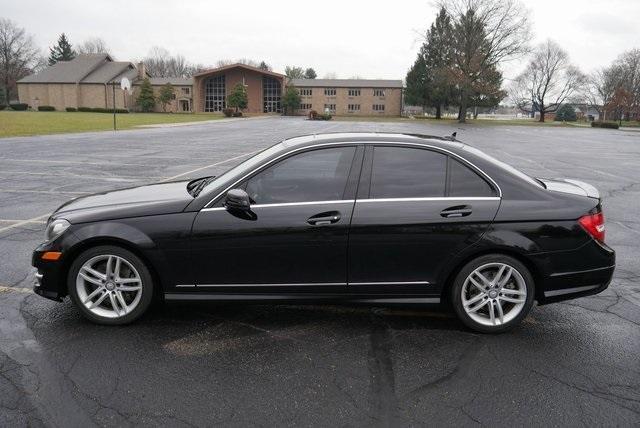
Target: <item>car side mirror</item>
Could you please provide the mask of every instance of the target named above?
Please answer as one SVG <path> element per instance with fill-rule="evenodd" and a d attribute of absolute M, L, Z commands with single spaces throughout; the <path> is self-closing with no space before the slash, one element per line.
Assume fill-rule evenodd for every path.
<path fill-rule="evenodd" d="M 224 205 L 227 209 L 245 211 L 250 211 L 250 200 L 249 196 L 245 190 L 239 189 L 232 189 L 227 192 Z"/>

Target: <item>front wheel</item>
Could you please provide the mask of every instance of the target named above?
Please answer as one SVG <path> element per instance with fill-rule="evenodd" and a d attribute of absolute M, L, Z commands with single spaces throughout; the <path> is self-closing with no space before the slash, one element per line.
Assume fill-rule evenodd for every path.
<path fill-rule="evenodd" d="M 73 262 L 69 271 L 68 280 L 69 295 L 85 317 L 94 322 L 107 325 L 118 325 L 130 323 L 141 316 L 149 306 L 152 300 L 153 286 L 151 274 L 141 259 L 129 251 L 117 246 L 99 246 L 87 250 L 80 254 Z"/>
<path fill-rule="evenodd" d="M 534 299 L 534 283 L 532 275 L 522 263 L 512 257 L 496 254 L 482 256 L 466 264 L 460 271 L 454 281 L 452 289 L 452 302 L 456 313 L 463 323 L 473 330 L 485 333 L 496 333 L 506 331 L 521 322 L 530 310 Z"/>

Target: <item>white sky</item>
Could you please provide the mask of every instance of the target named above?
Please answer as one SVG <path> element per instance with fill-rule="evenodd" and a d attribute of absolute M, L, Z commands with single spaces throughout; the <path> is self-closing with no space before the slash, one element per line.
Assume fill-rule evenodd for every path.
<path fill-rule="evenodd" d="M 413 61 L 421 41 L 419 34 L 429 27 L 437 12 L 429 0 L 378 1 L 320 0 L 283 1 L 271 0 L 218 1 L 194 0 L 0 0 L 0 17 L 12 19 L 34 36 L 37 43 L 48 56 L 47 47 L 53 45 L 60 33 L 65 32 L 73 45 L 93 36 L 104 39 L 118 60 L 133 60 L 143 57 L 153 45 L 163 46 L 173 53 L 181 53 L 191 62 L 213 65 L 219 59 L 251 58 L 259 61 L 263 59 L 281 73 L 286 65 L 313 67 L 321 78 L 327 72 L 335 72 L 341 79 L 350 77 L 402 79 Z M 623 51 L 640 46 L 640 0 L 535 0 L 526 2 L 535 35 L 534 43 L 549 38 L 557 40 L 569 53 L 573 61 L 586 72 L 608 64 Z M 506 66 L 506 77 L 513 77 L 524 64 L 520 61 Z"/>

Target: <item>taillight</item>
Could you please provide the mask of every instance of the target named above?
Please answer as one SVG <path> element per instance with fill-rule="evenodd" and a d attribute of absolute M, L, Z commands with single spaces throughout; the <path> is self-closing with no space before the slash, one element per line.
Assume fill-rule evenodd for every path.
<path fill-rule="evenodd" d="M 599 213 L 585 215 L 578 220 L 581 226 L 595 239 L 601 242 L 604 242 L 605 236 L 605 221 L 604 216 L 602 212 L 597 212 Z"/>

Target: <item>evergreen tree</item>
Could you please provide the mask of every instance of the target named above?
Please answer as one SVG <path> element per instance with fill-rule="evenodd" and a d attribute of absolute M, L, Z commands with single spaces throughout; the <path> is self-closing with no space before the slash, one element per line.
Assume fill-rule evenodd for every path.
<path fill-rule="evenodd" d="M 76 57 L 76 53 L 73 49 L 66 36 L 63 32 L 59 38 L 57 44 L 50 49 L 50 55 L 48 60 L 49 66 L 53 65 L 59 61 L 70 61 Z"/>
<path fill-rule="evenodd" d="M 156 101 L 150 81 L 148 78 L 145 78 L 142 83 L 140 87 L 140 91 L 138 96 L 136 100 L 136 104 L 140 107 L 141 111 L 146 112 L 150 112 L 154 109 Z"/>
<path fill-rule="evenodd" d="M 287 86 L 285 93 L 282 97 L 281 101 L 285 114 L 292 114 L 299 108 L 301 101 L 300 95 L 298 90 L 293 86 Z"/>
<path fill-rule="evenodd" d="M 171 101 L 174 97 L 175 93 L 174 89 L 171 83 L 165 83 L 160 90 L 158 98 L 158 102 L 159 102 L 162 108 L 163 112 L 166 112 L 166 107 Z"/>
<path fill-rule="evenodd" d="M 259 65 L 258 66 L 261 70 L 268 71 L 272 70 L 271 69 L 271 68 L 265 61 L 261 61 Z"/>
<path fill-rule="evenodd" d="M 303 76 L 307 79 L 316 79 L 317 75 L 317 74 L 313 68 L 307 68 L 305 71 L 305 75 Z"/>
<path fill-rule="evenodd" d="M 556 112 L 555 117 L 555 121 L 577 121 L 577 116 L 574 107 L 568 104 L 562 104 Z"/>
<path fill-rule="evenodd" d="M 229 95 L 227 101 L 227 105 L 232 108 L 235 108 L 236 113 L 241 109 L 247 108 L 248 104 L 248 99 L 246 89 L 242 83 L 239 83 L 234 86 Z"/>
<path fill-rule="evenodd" d="M 425 60 L 421 50 L 416 59 L 416 60 L 407 74 L 406 78 L 405 101 L 407 105 L 416 105 L 425 108 L 427 107 L 427 103 L 425 95 L 426 89 L 426 79 L 427 73 Z"/>

